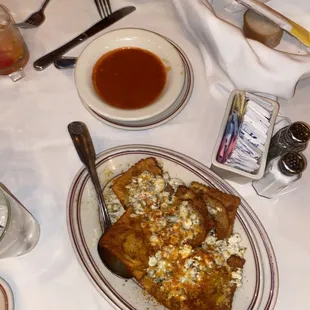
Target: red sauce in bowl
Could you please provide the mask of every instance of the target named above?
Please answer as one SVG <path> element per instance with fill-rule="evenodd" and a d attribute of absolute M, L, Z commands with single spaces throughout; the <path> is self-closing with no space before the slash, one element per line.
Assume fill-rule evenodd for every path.
<path fill-rule="evenodd" d="M 104 55 L 98 60 L 93 69 L 92 79 L 95 90 L 102 100 L 111 106 L 122 109 L 137 109 L 145 107 L 155 102 L 161 94 L 165 86 L 167 77 L 165 66 L 159 58 L 151 52 L 138 48 L 121 48 L 112 51 Z"/>

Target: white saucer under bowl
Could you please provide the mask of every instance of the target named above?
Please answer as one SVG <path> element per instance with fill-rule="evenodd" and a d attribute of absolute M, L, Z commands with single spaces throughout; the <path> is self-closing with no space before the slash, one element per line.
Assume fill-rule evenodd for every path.
<path fill-rule="evenodd" d="M 126 28 L 116 30 L 106 33 L 92 41 L 83 51 L 78 59 L 75 70 L 75 82 L 81 101 L 93 111 L 107 118 L 119 121 L 139 121 L 153 117 L 161 113 L 167 109 L 176 101 L 183 89 L 185 80 L 184 73 L 184 64 L 180 55 L 176 49 L 170 42 L 160 35 L 147 30 L 134 28 Z M 167 81 L 164 89 L 160 97 L 152 104 L 144 108 L 132 110 L 118 109 L 106 103 L 99 97 L 94 88 L 92 81 L 92 75 L 93 67 L 102 55 L 111 51 L 123 47 L 135 47 L 144 49 L 151 52 L 160 58 L 167 69 Z"/>
<path fill-rule="evenodd" d="M 83 103 L 88 112 L 100 121 L 115 128 L 134 131 L 150 129 L 164 124 L 168 122 L 178 115 L 185 107 L 189 100 L 191 96 L 194 84 L 194 76 L 192 67 L 189 59 L 183 50 L 174 42 L 170 39 L 166 37 L 163 37 L 173 45 L 180 55 L 182 59 L 184 68 L 184 85 L 182 90 L 179 96 L 171 106 L 162 112 L 152 117 L 141 120 L 125 121 L 120 121 L 108 118 L 101 114 L 96 112 L 90 108 L 87 104 Z"/>
<path fill-rule="evenodd" d="M 4 279 L 0 278 L 0 310 L 13 310 L 14 308 L 13 294 L 11 289 L 9 285 Z"/>

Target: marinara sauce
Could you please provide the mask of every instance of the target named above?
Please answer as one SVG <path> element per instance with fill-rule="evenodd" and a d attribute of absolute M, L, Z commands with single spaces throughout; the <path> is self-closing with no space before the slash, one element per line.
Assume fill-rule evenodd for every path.
<path fill-rule="evenodd" d="M 97 93 L 102 99 L 106 103 L 114 107 L 122 109 L 139 109 L 147 106 L 155 102 L 164 90 L 167 77 L 166 68 L 160 59 L 152 53 L 144 49 L 127 47 L 114 50 L 104 55 L 98 60 L 93 69 L 92 79 L 94 87 Z"/>

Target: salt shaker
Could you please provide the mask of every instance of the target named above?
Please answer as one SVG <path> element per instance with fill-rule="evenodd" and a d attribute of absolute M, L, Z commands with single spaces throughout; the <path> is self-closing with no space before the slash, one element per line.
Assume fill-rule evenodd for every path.
<path fill-rule="evenodd" d="M 273 198 L 283 190 L 299 179 L 306 167 L 306 158 L 302 155 L 298 153 L 294 152 L 290 152 L 272 159 L 268 164 L 264 176 L 259 180 L 253 181 L 252 185 L 256 191 L 258 195 L 268 198 Z"/>
<path fill-rule="evenodd" d="M 288 152 L 300 152 L 306 149 L 308 142 L 310 139 L 310 127 L 306 123 L 302 122 L 295 122 L 290 125 L 283 128 L 278 131 L 271 140 L 269 149 L 268 154 L 268 161 L 272 160 L 272 159 L 284 154 Z"/>

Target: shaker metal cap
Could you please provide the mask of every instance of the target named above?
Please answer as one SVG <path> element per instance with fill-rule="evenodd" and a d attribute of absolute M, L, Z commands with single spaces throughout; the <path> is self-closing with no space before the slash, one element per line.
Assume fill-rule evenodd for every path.
<path fill-rule="evenodd" d="M 279 163 L 279 167 L 280 171 L 286 175 L 293 175 L 298 174 L 304 171 L 306 167 L 307 163 L 306 158 L 301 154 L 294 152 L 290 152 L 285 154 L 280 158 Z"/>
<path fill-rule="evenodd" d="M 303 122 L 294 122 L 291 126 L 290 124 L 288 131 L 291 137 L 295 142 L 299 143 L 303 143 L 307 142 L 310 138 L 310 126 Z"/>

